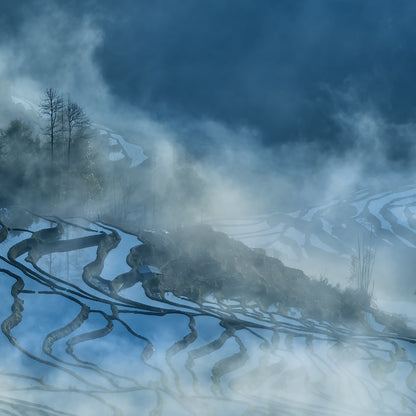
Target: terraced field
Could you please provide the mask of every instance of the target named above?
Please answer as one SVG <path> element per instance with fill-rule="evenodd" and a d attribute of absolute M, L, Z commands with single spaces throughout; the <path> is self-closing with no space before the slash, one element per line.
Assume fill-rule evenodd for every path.
<path fill-rule="evenodd" d="M 0 344 L 0 414 L 10 415 L 214 415 L 416 415 L 416 340 L 414 336 L 387 326 L 371 312 L 363 312 L 360 321 L 340 324 L 315 321 L 304 316 L 295 308 L 281 308 L 276 304 L 264 311 L 254 304 L 208 298 L 200 302 L 165 294 L 146 291 L 145 278 L 126 261 L 131 249 L 141 243 L 136 236 L 110 226 L 78 219 L 43 218 L 32 215 L 28 225 L 13 228 L 5 222 L 0 229 L 0 288 L 3 301 L 0 307 L 1 333 Z M 346 249 L 337 239 L 337 232 L 328 233 L 322 227 L 323 209 L 292 215 L 291 226 L 280 226 L 281 214 L 259 220 L 256 233 L 251 228 L 247 238 L 269 234 L 271 248 L 279 226 L 283 229 L 278 233 L 300 237 L 296 224 L 321 223 L 321 229 L 303 234 L 305 252 L 314 247 L 315 236 L 333 247 L 339 247 L 338 252 Z M 354 202 L 360 205 L 350 219 L 358 224 L 364 210 L 374 216 L 374 226 L 387 237 L 414 243 L 398 224 L 394 230 L 388 230 L 382 220 L 389 221 L 388 211 L 398 215 L 394 209 L 398 196 L 386 195 L 369 201 L 364 194 Z M 124 276 L 136 275 L 137 279 L 124 286 L 116 284 Z M 389 207 L 379 219 L 374 206 L 382 202 Z M 413 190 L 403 191 L 402 197 L 411 198 Z M 301 256 L 302 248 L 293 243 L 292 248 Z M 410 204 L 402 211 L 406 215 L 412 211 Z"/>
<path fill-rule="evenodd" d="M 288 213 L 278 212 L 238 219 L 214 218 L 210 220 L 212 226 L 251 247 L 264 248 L 269 255 L 277 257 L 287 264 L 300 268 L 313 275 L 326 277 L 330 280 L 338 279 L 338 283 L 345 284 L 350 270 L 351 257 L 357 245 L 357 238 L 366 240 L 376 251 L 375 274 L 379 277 L 377 284 L 386 292 L 402 288 L 403 294 L 411 292 L 416 288 L 413 271 L 416 246 L 416 185 L 409 185 L 397 189 L 375 192 L 369 189 L 359 191 L 345 198 L 334 200 L 321 205 Z"/>

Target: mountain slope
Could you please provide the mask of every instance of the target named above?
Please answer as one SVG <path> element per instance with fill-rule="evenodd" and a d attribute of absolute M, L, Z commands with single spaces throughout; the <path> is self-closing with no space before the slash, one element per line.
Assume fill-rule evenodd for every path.
<path fill-rule="evenodd" d="M 215 218 L 210 221 L 214 228 L 221 231 L 251 247 L 264 248 L 269 255 L 275 256 L 294 267 L 304 268 L 309 273 L 334 279 L 338 283 L 345 284 L 349 275 L 351 260 L 357 246 L 357 240 L 361 239 L 376 250 L 375 275 L 381 275 L 378 281 L 378 288 L 385 290 L 398 289 L 406 292 L 416 284 L 413 278 L 413 259 L 416 253 L 416 185 L 412 184 L 395 190 L 387 190 L 383 192 L 373 192 L 369 189 L 361 190 L 352 194 L 345 198 L 336 200 L 317 206 L 288 213 L 278 212 L 237 219 Z"/>

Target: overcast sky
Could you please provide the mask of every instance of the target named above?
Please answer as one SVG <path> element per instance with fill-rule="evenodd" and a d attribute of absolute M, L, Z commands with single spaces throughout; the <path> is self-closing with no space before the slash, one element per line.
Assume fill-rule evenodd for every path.
<path fill-rule="evenodd" d="M 327 154 L 343 154 L 355 149 L 367 151 L 381 146 L 385 159 L 393 164 L 406 164 L 413 155 L 413 126 L 416 111 L 416 2 L 411 0 L 120 0 L 116 2 L 107 0 L 68 1 L 65 6 L 57 6 L 55 1 L 2 0 L 0 7 L 0 67 L 2 76 L 33 80 L 43 87 L 61 85 L 75 94 L 87 94 L 98 102 L 100 97 L 111 97 L 146 112 L 156 119 L 174 124 L 213 121 L 231 129 L 248 129 L 259 143 L 276 148 L 282 145 L 300 144 Z M 194 139 L 185 134 L 182 140 L 195 147 Z"/>

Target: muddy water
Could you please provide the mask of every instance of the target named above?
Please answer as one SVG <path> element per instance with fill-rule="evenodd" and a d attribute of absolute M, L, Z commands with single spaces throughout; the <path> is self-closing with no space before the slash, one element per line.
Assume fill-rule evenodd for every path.
<path fill-rule="evenodd" d="M 416 415 L 416 345 L 414 339 L 388 331 L 369 314 L 354 324 L 334 325 L 302 318 L 298 311 L 293 309 L 281 315 L 277 306 L 263 312 L 253 304 L 249 307 L 230 301 L 219 302 L 211 297 L 201 304 L 169 294 L 148 299 L 140 281 L 125 290 L 115 291 L 111 283 L 117 276 L 130 271 L 126 258 L 131 248 L 141 243 L 136 237 L 115 228 L 73 220 L 63 221 L 33 217 L 33 224 L 17 231 L 3 227 L 0 233 L 0 287 L 2 298 L 0 305 L 1 334 L 0 345 L 0 415 L 226 415 Z"/>

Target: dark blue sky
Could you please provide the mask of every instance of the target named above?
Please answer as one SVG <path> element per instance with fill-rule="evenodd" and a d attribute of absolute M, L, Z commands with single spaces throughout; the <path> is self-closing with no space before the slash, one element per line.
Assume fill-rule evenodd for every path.
<path fill-rule="evenodd" d="M 146 111 L 158 119 L 172 121 L 215 120 L 232 128 L 241 126 L 258 131 L 259 142 L 275 147 L 285 143 L 308 143 L 323 151 L 340 154 L 356 144 L 353 139 L 346 140 L 346 131 L 339 122 L 339 113 L 351 114 L 368 110 L 383 120 L 384 126 L 402 126 L 414 122 L 416 113 L 416 2 L 412 0 L 123 0 L 116 2 L 106 0 L 68 1 L 62 10 L 68 20 L 68 39 L 81 20 L 86 18 L 103 34 L 93 53 L 93 61 L 109 89 L 114 96 Z M 57 7 L 53 2 L 24 0 L 19 2 L 3 0 L 0 7 L 0 45 L 19 41 L 28 22 L 40 15 L 51 16 L 49 30 L 53 31 L 54 23 L 53 12 Z M 389 159 L 404 160 L 408 156 L 409 135 L 396 135 L 393 127 L 393 133 L 382 136 Z M 26 73 L 45 84 L 53 68 L 33 52 L 19 67 L 19 71 Z M 63 56 L 72 51 L 63 45 L 62 50 L 56 48 L 54 55 Z"/>
<path fill-rule="evenodd" d="M 208 117 L 228 123 L 259 129 L 267 143 L 298 140 L 320 142 L 327 146 L 342 147 L 344 141 L 333 118 L 342 106 L 355 105 L 342 97 L 353 93 L 361 105 L 373 106 L 388 120 L 395 123 L 413 122 L 416 106 L 415 94 L 416 54 L 416 3 L 412 1 L 357 0 L 256 1 L 252 0 L 168 1 L 125 2 L 104 21 L 105 39 L 97 54 L 104 76 L 116 94 L 163 116 Z"/>

